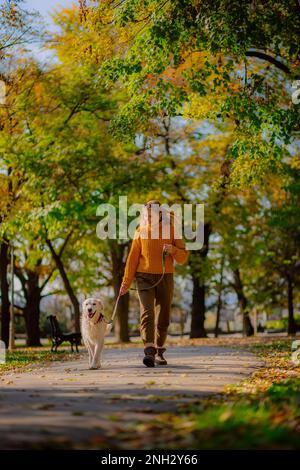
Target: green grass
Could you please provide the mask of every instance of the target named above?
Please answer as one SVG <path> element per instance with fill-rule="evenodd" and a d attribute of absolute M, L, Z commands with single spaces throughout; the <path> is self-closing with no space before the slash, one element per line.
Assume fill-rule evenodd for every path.
<path fill-rule="evenodd" d="M 68 360 L 78 357 L 78 354 L 63 350 L 53 353 L 48 349 L 42 348 L 22 348 L 17 349 L 13 351 L 8 351 L 6 354 L 6 364 L 0 364 L 0 374 L 6 372 L 17 369 L 21 370 L 25 367 L 37 363 L 44 363 L 57 361 Z"/>
<path fill-rule="evenodd" d="M 283 329 L 287 330 L 288 324 L 288 318 L 281 318 L 283 319 L 273 320 L 267 320 L 266 325 L 267 328 L 270 329 Z M 300 316 L 299 314 L 295 314 L 294 318 L 295 318 L 296 323 L 300 323 Z"/>
<path fill-rule="evenodd" d="M 190 409 L 191 417 L 194 422 L 194 443 L 197 448 L 218 449 L 216 448 L 237 449 L 291 448 L 300 449 L 300 379 L 299 368 L 291 363 L 291 339 L 274 341 L 268 344 L 257 343 L 247 347 L 265 360 L 266 366 L 247 380 L 240 386 L 231 387 L 229 392 L 217 400 L 208 401 L 204 407 Z M 186 419 L 186 415 L 182 414 L 180 419 Z"/>
<path fill-rule="evenodd" d="M 253 352 L 264 356 L 271 353 L 271 354 L 285 352 L 286 354 L 290 354 L 291 352 L 291 345 L 293 341 L 289 338 L 285 338 L 287 339 L 274 341 L 271 343 L 257 343 L 249 346 L 249 349 Z"/>
<path fill-rule="evenodd" d="M 202 400 L 198 405 L 188 406 L 177 415 L 162 414 L 143 427 L 144 436 L 143 440 L 151 444 L 151 448 L 184 449 L 300 449 L 300 438 L 299 425 L 300 379 L 296 379 L 274 384 L 264 394 L 244 397 L 232 394 L 228 397 L 224 397 L 220 400 Z"/>
<path fill-rule="evenodd" d="M 233 449 L 300 448 L 300 437 L 299 428 L 295 432 L 295 425 L 300 416 L 300 379 L 295 380 L 288 380 L 274 384 L 261 396 L 246 397 L 242 398 L 238 396 L 230 398 L 229 403 L 208 405 L 205 410 L 193 409 L 191 417 L 194 421 L 194 427 L 192 431 L 194 438 L 194 445 L 198 448 L 214 449 L 219 448 Z M 180 418 L 185 419 L 184 414 Z"/>

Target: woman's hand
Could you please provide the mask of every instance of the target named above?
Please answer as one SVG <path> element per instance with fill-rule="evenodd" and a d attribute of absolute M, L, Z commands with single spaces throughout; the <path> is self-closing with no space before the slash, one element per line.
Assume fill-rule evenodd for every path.
<path fill-rule="evenodd" d="M 124 295 L 128 292 L 129 288 L 129 286 L 125 285 L 127 284 L 122 283 L 120 288 L 119 293 L 120 296 Z"/>
<path fill-rule="evenodd" d="M 170 244 L 164 244 L 163 248 L 164 249 L 162 250 L 168 254 L 172 254 L 174 251 L 174 246 Z"/>

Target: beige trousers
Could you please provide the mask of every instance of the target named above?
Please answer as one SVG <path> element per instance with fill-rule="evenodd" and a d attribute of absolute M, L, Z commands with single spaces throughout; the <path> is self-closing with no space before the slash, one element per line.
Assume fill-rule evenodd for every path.
<path fill-rule="evenodd" d="M 160 279 L 161 274 L 156 274 L 137 272 L 136 275 L 136 280 L 138 293 L 140 304 L 140 325 L 141 337 L 145 345 L 155 345 L 158 349 L 163 347 L 167 336 L 167 332 L 170 321 L 170 314 L 174 288 L 173 273 L 165 273 L 162 279 L 158 285 L 152 288 L 151 287 L 153 285 Z M 141 290 L 149 287 L 151 288 L 146 290 Z"/>

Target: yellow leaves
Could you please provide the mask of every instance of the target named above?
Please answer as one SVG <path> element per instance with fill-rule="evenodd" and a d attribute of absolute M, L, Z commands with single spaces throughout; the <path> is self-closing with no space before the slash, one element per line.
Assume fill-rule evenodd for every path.
<path fill-rule="evenodd" d="M 118 33 L 118 41 L 121 45 L 124 44 L 128 44 L 130 40 L 131 41 L 134 36 L 136 31 L 137 31 L 137 27 L 133 28 L 132 27 L 131 30 L 124 28 L 119 28 Z"/>
<path fill-rule="evenodd" d="M 113 20 L 115 15 L 114 11 L 111 5 L 107 2 L 100 2 L 100 3 L 97 8 L 89 9 L 87 13 L 86 22 L 89 23 L 89 26 L 96 25 L 98 26 L 99 24 L 106 25 L 110 24 Z"/>
<path fill-rule="evenodd" d="M 183 108 L 183 116 L 186 118 L 190 118 L 199 120 L 208 119 L 213 119 L 216 117 L 216 113 L 219 112 L 221 106 L 227 97 L 218 93 L 215 93 L 205 97 L 200 96 L 198 93 L 191 93 L 190 97 L 190 101 L 185 104 Z"/>
<path fill-rule="evenodd" d="M 185 71 L 191 70 L 191 68 L 196 67 L 199 69 L 203 66 L 206 58 L 206 53 L 202 52 L 196 52 L 184 51 L 181 55 L 181 63 L 175 67 L 170 66 L 165 69 L 161 76 L 166 81 L 171 82 L 173 85 L 185 88 L 189 88 L 186 80 L 183 75 Z M 168 62 L 172 63 L 173 59 L 171 56 Z"/>
<path fill-rule="evenodd" d="M 229 410 L 225 410 L 219 417 L 219 422 L 223 423 L 227 421 L 231 418 L 232 418 L 233 414 L 232 410 L 228 409 Z"/>
<path fill-rule="evenodd" d="M 55 10 L 52 16 L 54 22 L 61 28 L 61 32 L 53 36 L 53 39 L 48 47 L 55 50 L 60 60 L 65 63 L 73 63 L 75 58 L 77 58 L 82 51 L 83 42 L 83 32 L 80 19 L 79 10 L 77 6 L 74 5 L 68 8 L 62 8 L 58 10 Z"/>
<path fill-rule="evenodd" d="M 7 176 L 0 173 L 0 208 L 3 204 L 4 200 L 8 200 L 9 199 L 8 182 L 8 178 Z"/>
<path fill-rule="evenodd" d="M 186 87 L 186 81 L 182 76 L 179 70 L 172 67 L 167 67 L 164 72 L 163 71 L 162 78 L 167 82 L 169 82 L 176 86 L 181 87 Z"/>
<path fill-rule="evenodd" d="M 224 157 L 229 144 L 231 143 L 233 138 L 232 134 L 228 128 L 228 132 L 225 131 L 220 134 L 213 134 L 209 135 L 205 138 L 194 142 L 193 145 L 193 149 L 203 155 L 203 151 L 207 150 L 212 156 L 214 158 L 218 155 Z"/>
<path fill-rule="evenodd" d="M 298 155 L 291 158 L 290 164 L 291 168 L 296 170 L 300 170 L 300 155 Z"/>
<path fill-rule="evenodd" d="M 237 93 L 240 91 L 241 87 L 241 86 L 240 82 L 229 82 L 228 85 L 228 87 L 232 92 Z"/>
<path fill-rule="evenodd" d="M 266 140 L 260 134 L 246 133 L 247 132 L 242 133 L 237 130 L 236 135 L 236 140 L 234 141 L 231 149 L 234 156 L 231 166 L 231 177 L 232 185 L 243 189 L 251 184 L 262 184 L 267 185 L 268 181 L 267 174 L 274 173 L 280 174 L 282 167 L 281 161 L 276 154 L 276 149 Z"/>
<path fill-rule="evenodd" d="M 50 274 L 52 270 L 52 266 L 50 264 L 48 265 L 41 265 L 37 267 L 34 267 L 36 272 L 40 275 L 42 276 L 46 276 Z"/>
<path fill-rule="evenodd" d="M 200 69 L 204 64 L 207 59 L 207 52 L 197 52 L 199 51 L 194 52 L 186 51 L 187 52 L 183 52 L 182 57 L 184 60 L 183 64 L 179 66 L 178 70 L 182 70 L 189 69 L 196 66 Z"/>
<path fill-rule="evenodd" d="M 9 223 L 9 218 L 14 216 L 17 212 L 19 207 L 22 203 L 21 198 L 18 197 L 17 192 L 18 179 L 13 173 L 9 176 L 0 173 L 0 214 L 5 220 L 2 226 L 3 228 L 5 222 Z"/>
<path fill-rule="evenodd" d="M 116 53 L 117 49 L 122 49 L 124 44 L 128 43 L 134 33 L 134 28 L 120 28 L 114 21 L 114 11 L 108 3 L 104 2 L 96 8 L 90 8 L 84 11 L 84 17 L 76 4 L 69 8 L 63 8 L 54 12 L 53 16 L 53 20 L 60 28 L 60 32 L 56 34 L 48 47 L 54 49 L 60 61 L 64 64 L 69 64 L 71 68 L 77 67 L 83 63 L 90 64 L 98 64 L 106 59 L 110 58 Z"/>
<path fill-rule="evenodd" d="M 127 46 L 139 30 L 141 26 L 139 23 L 130 25 L 130 27 L 122 27 L 118 24 L 116 14 L 118 14 L 118 10 L 113 8 L 112 4 L 108 2 L 104 2 L 97 4 L 97 8 L 91 8 L 87 11 L 84 25 L 83 36 L 86 43 L 90 45 L 92 51 L 91 59 L 96 60 L 97 63 L 109 57 L 116 53 L 122 53 L 122 50 L 127 47 Z"/>
<path fill-rule="evenodd" d="M 285 205 L 287 201 L 287 193 L 282 185 L 282 181 L 279 176 L 273 176 L 272 174 L 272 176 L 268 178 L 268 181 L 271 189 L 269 197 L 275 204 L 278 208 L 279 208 Z"/>
<path fill-rule="evenodd" d="M 37 103 L 41 103 L 44 101 L 45 97 L 45 90 L 43 84 L 40 82 L 36 82 L 34 85 L 34 89 L 35 95 L 37 102 Z"/>
<path fill-rule="evenodd" d="M 55 23 L 60 26 L 68 24 L 76 25 L 79 29 L 81 23 L 80 19 L 79 10 L 77 5 L 73 4 L 66 8 L 65 8 L 58 4 L 58 8 L 53 9 L 53 14 L 51 15 L 54 22 Z"/>
<path fill-rule="evenodd" d="M 148 386 L 154 385 L 157 383 L 153 380 L 148 380 L 150 381 L 145 382 L 145 385 Z"/>

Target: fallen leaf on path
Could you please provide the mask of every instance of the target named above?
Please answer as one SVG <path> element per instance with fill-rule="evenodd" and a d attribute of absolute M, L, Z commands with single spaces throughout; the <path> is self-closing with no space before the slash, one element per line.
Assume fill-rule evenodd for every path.
<path fill-rule="evenodd" d="M 227 410 L 225 411 L 219 416 L 219 420 L 220 422 L 224 422 L 231 418 L 233 415 L 232 411 L 231 410 Z"/>
<path fill-rule="evenodd" d="M 39 410 L 48 410 L 53 408 L 56 406 L 53 404 L 42 404 L 44 405 L 40 405 L 40 406 L 36 408 Z"/>

